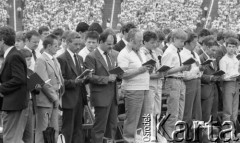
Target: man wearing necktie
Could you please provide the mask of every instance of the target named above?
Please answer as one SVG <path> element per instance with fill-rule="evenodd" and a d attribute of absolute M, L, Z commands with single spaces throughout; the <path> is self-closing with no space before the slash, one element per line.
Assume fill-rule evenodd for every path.
<path fill-rule="evenodd" d="M 115 69 L 117 57 L 112 54 L 114 52 L 111 52 L 114 40 L 113 35 L 110 33 L 105 31 L 100 35 L 99 42 L 100 46 L 96 50 L 92 52 L 87 56 L 85 60 L 85 64 L 86 68 L 95 70 L 93 74 L 89 81 L 90 83 L 90 97 L 91 103 L 95 110 L 95 121 L 93 126 L 92 137 L 93 143 L 102 143 L 104 135 L 111 140 L 114 139 L 117 127 L 117 92 L 116 79 L 117 75 L 110 74 L 108 70 Z"/>
<path fill-rule="evenodd" d="M 218 103 L 219 93 L 217 87 L 217 82 L 220 81 L 220 77 L 218 76 L 212 76 L 214 75 L 212 74 L 216 72 L 218 68 L 217 61 L 215 60 L 210 64 L 206 65 L 206 67 L 203 72 L 203 74 L 201 78 L 201 84 L 202 82 L 201 89 L 201 95 L 202 113 L 202 117 L 205 122 L 209 121 L 211 114 L 213 118 L 213 121 L 216 121 L 217 119 L 218 108 L 219 102 Z M 201 62 L 205 62 L 206 60 L 216 58 L 217 55 L 218 45 L 214 38 L 215 37 L 207 37 L 203 39 L 203 52 L 200 56 Z"/>
<path fill-rule="evenodd" d="M 29 68 L 32 70 L 34 70 L 35 62 L 36 64 L 36 59 L 40 57 L 41 53 L 40 52 L 35 49 L 37 49 L 39 44 L 40 36 L 38 32 L 34 30 L 30 31 L 28 31 L 25 36 L 26 40 L 26 44 L 24 48 L 29 50 L 32 54 L 33 55 L 31 60 L 31 64 Z"/>
<path fill-rule="evenodd" d="M 76 53 L 81 47 L 82 41 L 81 41 L 79 33 L 75 32 L 70 32 L 67 37 L 66 39 L 67 45 L 67 50 L 57 58 L 61 66 L 62 75 L 64 79 L 65 91 L 64 96 L 63 94 L 62 101 L 63 117 L 62 119 L 63 123 L 62 128 L 62 132 L 65 137 L 66 142 L 69 143 L 77 143 L 84 142 L 83 138 L 82 121 L 83 115 L 84 105 L 87 105 L 87 96 L 86 98 L 87 93 L 85 87 L 85 83 L 83 78 L 76 78 L 81 75 L 84 70 L 83 63 L 83 58 L 77 54 Z"/>
<path fill-rule="evenodd" d="M 35 143 L 43 143 L 44 141 L 43 136 L 43 132 L 48 126 L 48 124 L 55 129 L 55 140 L 57 140 L 58 132 L 59 132 L 58 125 L 58 109 L 60 102 L 60 98 L 61 98 L 64 91 L 63 85 L 64 83 L 60 68 L 60 66 L 56 59 L 53 57 L 59 49 L 58 42 L 58 40 L 56 36 L 51 34 L 46 37 L 43 42 L 44 51 L 42 55 L 37 59 L 34 70 L 43 80 L 44 81 L 46 81 L 51 80 L 45 84 L 42 88 L 40 92 L 36 97 L 37 110 L 36 131 Z"/>
<path fill-rule="evenodd" d="M 197 43 L 197 36 L 196 34 L 192 32 L 187 32 L 188 35 L 187 39 L 184 43 L 184 47 L 182 51 L 180 53 L 181 58 L 183 62 L 191 58 L 195 58 L 195 63 L 194 63 L 190 65 L 191 67 L 189 71 L 183 71 L 183 79 L 186 86 L 185 101 L 185 107 L 183 116 L 183 120 L 187 123 L 191 123 L 193 119 L 194 120 L 202 120 L 202 116 L 201 99 L 201 81 L 200 79 L 202 75 L 201 70 L 203 69 L 201 65 L 200 64 L 201 62 L 199 57 L 197 53 L 195 52 L 194 51 L 196 47 Z"/>

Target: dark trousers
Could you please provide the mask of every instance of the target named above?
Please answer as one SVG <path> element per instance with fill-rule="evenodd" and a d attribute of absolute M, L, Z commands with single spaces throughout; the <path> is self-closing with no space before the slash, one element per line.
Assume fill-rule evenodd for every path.
<path fill-rule="evenodd" d="M 185 101 L 185 106 L 184 110 L 183 121 L 191 122 L 192 120 L 193 119 L 202 121 L 202 116 L 201 99 L 201 83 L 200 79 L 192 79 L 194 80 L 185 81 L 186 88 Z"/>
<path fill-rule="evenodd" d="M 95 143 L 102 143 L 103 141 L 103 137 L 105 136 L 106 138 L 113 139 L 115 138 L 115 136 L 117 128 L 117 116 L 118 108 L 116 103 L 115 100 L 114 102 L 115 98 L 110 105 L 106 107 L 94 107 L 95 111 L 95 120 L 92 131 L 92 142 Z"/>
<path fill-rule="evenodd" d="M 84 142 L 83 137 L 82 119 L 83 115 L 83 111 L 84 107 L 83 108 L 82 100 L 79 100 L 79 101 L 75 108 L 73 109 L 63 109 L 62 124 L 62 132 L 65 137 L 65 139 L 66 143 L 82 143 Z"/>

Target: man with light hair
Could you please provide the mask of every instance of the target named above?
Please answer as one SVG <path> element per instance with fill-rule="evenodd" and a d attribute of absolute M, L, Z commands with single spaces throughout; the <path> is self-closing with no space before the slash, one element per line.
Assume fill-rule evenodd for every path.
<path fill-rule="evenodd" d="M 186 89 L 185 84 L 183 80 L 183 71 L 186 71 L 190 69 L 190 65 L 183 65 L 182 62 L 180 55 L 180 52 L 184 46 L 184 43 L 187 39 L 187 34 L 183 30 L 177 29 L 172 32 L 172 42 L 168 47 L 164 53 L 162 57 L 162 65 L 167 65 L 165 66 L 173 67 L 168 72 L 165 83 L 165 87 L 166 91 L 169 95 L 167 99 L 167 114 L 171 114 L 168 120 L 167 120 L 165 124 L 166 134 L 167 132 L 166 137 L 172 139 L 172 132 L 173 132 L 175 128 L 175 124 L 178 120 L 182 120 L 183 119 L 183 115 L 185 102 L 185 91 Z"/>
<path fill-rule="evenodd" d="M 142 128 L 143 124 L 142 120 L 144 115 L 150 115 L 151 111 L 151 105 L 149 93 L 149 83 L 150 79 L 149 72 L 150 66 L 142 66 L 143 62 L 143 58 L 139 55 L 139 50 L 142 44 L 143 38 L 143 33 L 138 29 L 134 28 L 129 31 L 127 40 L 129 41 L 125 47 L 120 51 L 118 58 L 118 64 L 124 71 L 122 79 L 122 89 L 124 94 L 125 100 L 126 114 L 126 118 L 124 122 L 123 137 L 125 141 L 131 143 L 135 142 L 135 133 L 138 128 Z"/>

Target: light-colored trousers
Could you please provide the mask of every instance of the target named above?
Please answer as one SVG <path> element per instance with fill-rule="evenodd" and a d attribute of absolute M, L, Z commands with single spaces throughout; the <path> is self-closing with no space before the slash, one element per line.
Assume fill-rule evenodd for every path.
<path fill-rule="evenodd" d="M 167 114 L 170 114 L 170 116 L 166 122 L 165 121 L 164 127 L 166 131 L 165 137 L 172 139 L 172 134 L 175 129 L 175 123 L 180 120 L 182 121 L 184 112 L 185 100 L 185 96 L 186 88 L 185 84 L 183 80 L 171 78 L 167 78 L 165 84 L 165 89 L 168 95 L 167 100 Z"/>
<path fill-rule="evenodd" d="M 53 127 L 55 130 L 55 141 L 56 143 L 59 131 L 58 119 L 59 115 L 58 112 L 58 108 L 41 107 L 37 107 L 36 124 L 36 128 L 35 143 L 44 143 L 43 132 L 44 131 L 45 131 L 48 126 Z M 48 116 L 49 114 L 49 118 Z"/>
<path fill-rule="evenodd" d="M 223 121 L 231 121 L 235 122 L 237 119 L 238 112 L 239 100 L 239 86 L 238 82 L 234 81 L 225 81 L 223 84 Z"/>
<path fill-rule="evenodd" d="M 152 107 L 148 105 L 151 105 L 150 99 L 149 92 L 148 90 L 124 90 L 123 93 L 124 93 L 125 103 L 126 114 L 126 118 L 124 122 L 123 135 L 124 141 L 128 143 L 135 143 L 135 137 L 136 131 L 138 128 L 142 128 L 143 130 L 143 116 L 147 114 L 151 114 L 152 113 L 151 108 Z"/>
<path fill-rule="evenodd" d="M 155 80 L 150 80 L 150 84 L 149 95 L 151 99 L 151 105 L 150 103 L 152 110 L 153 120 L 152 124 L 153 123 L 151 127 L 152 131 L 151 136 L 152 134 L 152 140 L 156 140 L 156 123 L 157 125 L 156 121 L 157 115 L 159 118 L 161 114 L 162 98 L 162 80 L 160 79 L 153 79 Z"/>

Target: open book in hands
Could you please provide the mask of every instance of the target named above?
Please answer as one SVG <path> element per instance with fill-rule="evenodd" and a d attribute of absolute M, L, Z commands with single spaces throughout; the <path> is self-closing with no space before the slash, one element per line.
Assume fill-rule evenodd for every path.
<path fill-rule="evenodd" d="M 156 63 L 156 61 L 152 59 L 142 64 L 142 66 L 148 66 L 149 65 L 154 66 Z"/>
<path fill-rule="evenodd" d="M 193 58 L 190 58 L 184 62 L 183 61 L 183 65 L 190 65 L 196 62 L 197 61 Z"/>
<path fill-rule="evenodd" d="M 83 78 L 88 75 L 94 71 L 93 69 L 86 69 L 81 75 L 76 78 L 79 79 Z"/>
<path fill-rule="evenodd" d="M 110 74 L 114 74 L 119 75 L 123 74 L 125 72 L 121 69 L 123 68 L 117 67 L 109 71 Z"/>
<path fill-rule="evenodd" d="M 174 67 L 165 66 L 167 65 L 163 65 L 156 71 L 159 72 L 165 72 L 171 69 L 172 68 Z"/>
<path fill-rule="evenodd" d="M 216 59 L 207 59 L 206 61 L 201 64 L 202 65 L 207 65 L 214 61 Z"/>
<path fill-rule="evenodd" d="M 215 76 L 221 76 L 225 74 L 225 72 L 221 70 L 218 71 L 212 74 Z"/>
<path fill-rule="evenodd" d="M 27 82 L 27 89 L 30 91 L 32 91 L 37 88 L 41 88 L 44 84 L 48 84 L 48 82 L 52 79 L 45 80 L 47 81 L 42 80 L 42 78 L 36 73 L 34 73 L 28 77 Z"/>

